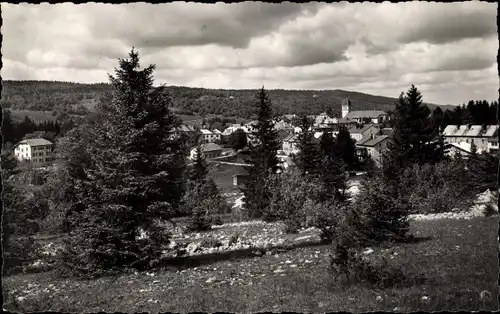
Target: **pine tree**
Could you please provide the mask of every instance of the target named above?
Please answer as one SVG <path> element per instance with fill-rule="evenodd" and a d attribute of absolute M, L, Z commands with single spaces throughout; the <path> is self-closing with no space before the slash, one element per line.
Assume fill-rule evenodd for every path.
<path fill-rule="evenodd" d="M 190 169 L 189 170 L 189 180 L 197 183 L 204 184 L 206 180 L 206 177 L 208 173 L 208 169 L 206 163 L 205 158 L 203 154 L 203 150 L 201 145 L 197 145 L 195 152 L 195 157 L 192 164 Z"/>
<path fill-rule="evenodd" d="M 346 167 L 339 152 L 336 142 L 332 135 L 326 131 L 321 137 L 320 141 L 321 153 L 321 166 L 320 179 L 323 185 L 326 199 L 336 198 L 337 200 L 342 201 L 346 200 L 348 196 L 346 191 L 347 189 Z"/>
<path fill-rule="evenodd" d="M 353 170 L 357 162 L 357 158 L 356 151 L 355 142 L 350 135 L 349 131 L 344 127 L 340 127 L 339 132 L 335 139 L 335 150 L 337 155 L 341 157 L 343 162 L 349 170 Z"/>
<path fill-rule="evenodd" d="M 91 158 L 89 167 L 79 171 L 82 176 L 74 176 L 74 186 L 79 188 L 77 195 L 80 199 L 79 210 L 73 211 L 71 216 L 72 227 L 66 239 L 66 253 L 63 259 L 69 270 L 76 274 L 98 274 L 102 272 L 125 267 L 142 268 L 150 266 L 160 258 L 162 244 L 168 243 L 164 231 L 157 225 L 159 221 L 171 218 L 179 205 L 184 189 L 183 179 L 186 151 L 182 143 L 177 139 L 172 139 L 170 135 L 174 127 L 179 127 L 180 122 L 168 108 L 170 99 L 163 88 L 153 88 L 153 78 L 154 64 L 139 71 L 139 54 L 133 50 L 129 53 L 129 59 L 120 59 L 114 76 L 109 76 L 113 90 L 113 102 L 100 104 L 97 108 L 99 124 L 88 129 L 91 139 L 85 148 L 75 144 L 75 149 L 84 149 Z"/>
<path fill-rule="evenodd" d="M 294 159 L 294 162 L 299 170 L 301 171 L 302 176 L 310 175 L 316 177 L 321 171 L 320 162 L 321 164 L 320 149 L 314 137 L 314 132 L 312 128 L 312 121 L 306 116 L 301 116 L 301 123 L 300 127 L 302 131 L 298 136 L 298 143 L 297 148 L 299 151 L 297 155 Z"/>
<path fill-rule="evenodd" d="M 277 156 L 277 152 L 279 148 L 279 143 L 277 139 L 277 132 L 274 128 L 274 122 L 272 112 L 271 103 L 265 90 L 262 88 L 257 95 L 257 101 L 256 105 L 257 109 L 257 123 L 253 127 L 251 134 L 251 139 L 254 142 L 249 144 L 249 154 L 250 158 L 245 161 L 252 166 L 245 167 L 249 174 L 249 178 L 242 190 L 245 197 L 245 205 L 250 217 L 254 218 L 261 217 L 269 203 L 270 195 L 269 189 L 266 185 L 267 177 L 271 174 L 276 173 L 279 169 L 279 162 Z"/>
<path fill-rule="evenodd" d="M 423 104 L 421 94 L 413 84 L 405 95 L 401 94 L 395 108 L 395 117 L 396 121 L 393 136 L 394 143 L 390 147 L 391 156 L 389 158 L 391 162 L 386 169 L 392 168 L 391 171 L 395 171 L 408 165 L 413 163 L 417 163 L 421 164 L 429 162 L 437 162 L 442 158 L 435 152 L 439 150 L 437 140 L 438 130 L 432 122 L 430 111 L 427 106 Z"/>

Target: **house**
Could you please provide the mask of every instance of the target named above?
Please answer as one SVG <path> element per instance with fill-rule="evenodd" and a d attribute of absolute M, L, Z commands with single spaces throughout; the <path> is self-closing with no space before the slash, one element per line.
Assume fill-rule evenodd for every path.
<path fill-rule="evenodd" d="M 466 142 L 462 142 L 460 143 L 453 143 L 449 144 L 449 148 L 446 151 L 446 155 L 451 157 L 455 157 L 458 154 L 465 158 L 467 158 L 471 153 L 471 144 L 465 143 Z"/>
<path fill-rule="evenodd" d="M 222 138 L 222 133 L 221 131 L 217 129 L 213 129 L 212 132 L 215 139 L 215 141 L 220 141 Z"/>
<path fill-rule="evenodd" d="M 363 123 L 368 120 L 372 123 L 379 124 L 389 119 L 389 115 L 386 112 L 378 110 L 369 110 L 355 111 L 351 111 L 352 106 L 351 105 L 351 101 L 347 98 L 345 98 L 342 103 L 342 118 L 351 121 L 355 121 L 359 123 Z"/>
<path fill-rule="evenodd" d="M 45 167 L 53 163 L 53 143 L 45 139 L 41 138 L 36 138 L 34 139 L 29 139 L 23 140 L 19 142 L 13 147 L 14 153 L 15 158 L 20 161 L 27 161 L 31 163 L 35 168 L 41 167 Z"/>
<path fill-rule="evenodd" d="M 354 140 L 359 141 L 366 136 L 375 135 L 379 133 L 380 129 L 372 124 L 366 124 L 364 125 L 360 124 L 354 127 L 353 127 L 348 130 L 351 136 Z"/>
<path fill-rule="evenodd" d="M 392 140 L 391 136 L 383 135 L 374 135 L 372 134 L 362 139 L 356 144 L 358 156 L 362 157 L 369 156 L 373 159 L 377 167 L 380 167 L 382 164 L 382 157 L 383 153 L 387 150 L 389 144 Z"/>
<path fill-rule="evenodd" d="M 475 144 L 478 153 L 484 152 L 489 152 L 489 148 L 497 149 L 498 143 L 497 138 L 499 126 L 497 125 L 487 125 L 483 126 L 479 125 L 448 125 L 442 132 L 445 142 L 450 144 L 454 143 L 459 144 L 463 142 L 467 144 Z"/>
<path fill-rule="evenodd" d="M 194 146 L 196 143 L 196 130 L 193 126 L 184 124 L 183 124 L 179 127 L 177 127 L 173 129 L 170 133 L 169 139 L 173 139 L 183 137 L 187 140 L 187 143 L 189 147 Z"/>
<path fill-rule="evenodd" d="M 487 151 L 491 153 L 495 153 L 498 154 L 499 150 L 499 142 L 497 137 L 493 137 L 488 139 L 488 146 Z"/>
<path fill-rule="evenodd" d="M 288 129 L 292 127 L 290 123 L 288 123 L 283 120 L 278 120 L 280 121 L 275 122 L 274 127 L 275 130 L 279 130 Z"/>
<path fill-rule="evenodd" d="M 221 136 L 213 133 L 213 132 L 207 129 L 200 129 L 201 137 L 201 142 L 204 143 L 212 143 L 220 139 Z"/>
<path fill-rule="evenodd" d="M 214 143 L 204 143 L 206 144 L 201 144 L 202 153 L 205 158 L 210 159 L 216 158 L 222 156 L 222 147 Z M 190 159 L 192 160 L 196 158 L 196 155 L 197 147 L 195 147 L 191 149 L 190 154 Z"/>
<path fill-rule="evenodd" d="M 298 135 L 296 134 L 290 134 L 284 139 L 283 140 L 282 145 L 282 149 L 285 155 L 289 156 L 293 154 L 297 154 L 299 151 L 297 147 Z"/>

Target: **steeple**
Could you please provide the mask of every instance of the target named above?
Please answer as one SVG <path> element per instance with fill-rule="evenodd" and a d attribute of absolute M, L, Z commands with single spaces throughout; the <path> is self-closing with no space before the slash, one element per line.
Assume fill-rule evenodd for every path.
<path fill-rule="evenodd" d="M 350 101 L 346 96 L 342 102 L 342 118 L 345 118 L 350 111 L 351 109 L 351 103 Z"/>

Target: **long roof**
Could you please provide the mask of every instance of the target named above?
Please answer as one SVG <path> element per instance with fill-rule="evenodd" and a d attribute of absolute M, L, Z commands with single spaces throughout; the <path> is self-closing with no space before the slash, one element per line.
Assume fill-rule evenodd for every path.
<path fill-rule="evenodd" d="M 349 133 L 351 134 L 356 133 L 360 133 L 362 134 L 368 130 L 373 127 L 376 128 L 374 125 L 370 124 L 367 124 L 360 127 L 356 126 L 349 129 Z"/>
<path fill-rule="evenodd" d="M 206 129 L 200 129 L 200 132 L 205 135 L 209 135 L 213 133 L 212 132 Z"/>
<path fill-rule="evenodd" d="M 382 115 L 387 115 L 387 113 L 383 111 L 377 110 L 365 110 L 361 111 L 350 111 L 346 116 L 346 118 L 351 119 L 370 118 L 377 118 Z"/>
<path fill-rule="evenodd" d="M 45 139 L 41 138 L 37 138 L 33 139 L 28 139 L 20 141 L 16 146 L 22 144 L 26 144 L 32 146 L 37 146 L 52 145 L 53 143 Z"/>
<path fill-rule="evenodd" d="M 498 125 L 490 125 L 486 126 L 486 128 L 480 125 L 471 125 L 470 127 L 466 125 L 447 125 L 443 131 L 443 136 L 452 136 L 475 137 L 491 137 L 495 136 L 499 128 Z"/>
<path fill-rule="evenodd" d="M 379 135 L 381 136 L 377 136 L 372 139 L 370 137 L 366 137 L 368 138 L 368 140 L 364 139 L 366 140 L 362 139 L 360 142 L 362 143 L 357 143 L 357 145 L 364 146 L 370 146 L 370 147 L 374 146 L 387 139 L 390 138 L 389 136 L 385 135 Z"/>
<path fill-rule="evenodd" d="M 213 143 L 204 143 L 206 144 L 201 144 L 202 151 L 204 152 L 208 152 L 213 151 L 222 150 L 222 147 L 220 145 Z M 194 149 L 196 149 L 195 147 Z"/>

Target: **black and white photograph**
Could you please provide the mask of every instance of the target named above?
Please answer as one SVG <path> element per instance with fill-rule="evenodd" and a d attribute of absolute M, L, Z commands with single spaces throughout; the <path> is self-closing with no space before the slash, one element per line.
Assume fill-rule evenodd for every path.
<path fill-rule="evenodd" d="M 1 71 L 2 282 L 3 310 L 13 313 L 48 312 L 79 313 L 186 313 L 190 312 L 269 313 L 499 311 L 499 113 L 499 39 L 496 2 L 476 1 L 455 2 L 281 2 L 51 3 L 1 3 L 2 64 Z"/>

